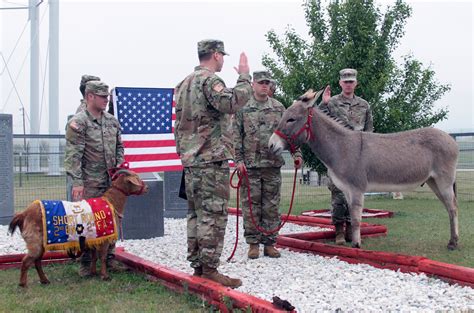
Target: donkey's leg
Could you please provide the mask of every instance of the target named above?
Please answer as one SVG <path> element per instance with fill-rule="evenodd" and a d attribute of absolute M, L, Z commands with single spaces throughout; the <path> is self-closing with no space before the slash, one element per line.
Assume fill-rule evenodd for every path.
<path fill-rule="evenodd" d="M 351 218 L 352 228 L 352 248 L 361 248 L 361 233 L 360 229 L 362 214 L 363 205 L 364 197 L 362 192 L 357 191 L 353 191 L 349 193 L 344 192 L 349 208 Z"/>
<path fill-rule="evenodd" d="M 448 212 L 449 217 L 450 221 L 450 225 L 451 237 L 447 246 L 451 251 L 457 247 L 459 235 L 458 222 L 458 210 L 456 197 L 454 191 L 454 187 L 451 182 L 441 178 L 431 178 L 426 182 L 443 204 Z"/>

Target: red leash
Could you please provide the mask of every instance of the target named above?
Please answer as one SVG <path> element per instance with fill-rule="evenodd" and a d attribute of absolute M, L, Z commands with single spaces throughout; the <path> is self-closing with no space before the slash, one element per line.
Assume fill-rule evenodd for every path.
<path fill-rule="evenodd" d="M 252 222 L 256 229 L 261 232 L 265 234 L 269 235 L 273 234 L 277 232 L 285 225 L 292 210 L 295 191 L 297 173 L 298 169 L 295 168 L 292 193 L 291 198 L 289 210 L 287 214 L 286 219 L 273 229 L 267 230 L 259 226 L 256 222 L 253 213 L 252 208 L 252 204 L 250 190 L 250 186 L 247 172 L 244 172 L 244 176 L 246 180 L 248 200 L 249 204 L 249 209 Z M 233 257 L 237 248 L 238 242 L 239 227 L 238 216 L 239 212 L 240 188 L 242 184 L 242 175 L 236 168 L 230 178 L 230 186 L 235 189 L 237 189 L 236 206 L 237 213 L 236 216 L 236 239 L 233 250 L 230 256 L 227 260 L 228 263 Z M 236 171 L 239 179 L 237 185 L 233 185 L 232 181 Z"/>

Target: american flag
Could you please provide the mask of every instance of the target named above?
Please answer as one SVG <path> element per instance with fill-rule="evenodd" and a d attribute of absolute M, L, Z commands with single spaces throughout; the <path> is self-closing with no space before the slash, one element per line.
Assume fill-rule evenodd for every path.
<path fill-rule="evenodd" d="M 137 172 L 146 172 L 177 171 L 182 170 L 181 162 L 176 150 L 174 134 L 175 110 L 175 104 L 173 98 L 174 90 L 171 88 L 140 88 L 116 87 L 114 97 L 114 112 L 120 123 L 122 128 L 122 138 L 125 150 L 125 161 L 129 162 L 130 168 Z"/>

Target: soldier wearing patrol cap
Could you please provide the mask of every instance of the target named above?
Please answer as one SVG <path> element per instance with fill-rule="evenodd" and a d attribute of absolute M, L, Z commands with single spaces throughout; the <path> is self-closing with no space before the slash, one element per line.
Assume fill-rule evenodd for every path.
<path fill-rule="evenodd" d="M 321 106 L 326 107 L 332 115 L 338 117 L 341 121 L 357 131 L 373 132 L 373 120 L 370 106 L 367 101 L 355 95 L 354 92 L 357 85 L 357 72 L 355 69 L 347 68 L 339 71 L 340 77 L 339 84 L 342 90 L 341 94 L 331 97 L 329 87 L 326 88 Z M 330 179 L 328 187 L 331 192 L 332 216 L 332 221 L 335 226 L 336 234 L 336 244 L 341 245 L 352 240 L 352 230 L 350 216 L 347 202 L 342 191 L 337 188 Z M 344 223 L 345 225 L 345 233 L 344 230 Z"/>
<path fill-rule="evenodd" d="M 236 70 L 239 75 L 235 88 L 227 88 L 223 80 L 214 73 L 222 70 L 226 53 L 222 40 L 201 40 L 197 46 L 200 65 L 175 88 L 176 104 L 176 116 L 175 129 L 176 147 L 184 168 L 185 175 L 186 195 L 188 200 L 187 233 L 188 252 L 187 259 L 194 270 L 194 274 L 217 282 L 229 287 L 235 288 L 241 285 L 240 279 L 232 278 L 219 273 L 217 269 L 222 251 L 227 219 L 228 201 L 230 196 L 229 183 L 229 169 L 228 160 L 233 159 L 233 145 L 231 115 L 244 106 L 252 95 L 248 63 L 245 53 L 241 53 L 239 65 Z"/>
<path fill-rule="evenodd" d="M 89 81 L 100 81 L 100 78 L 96 76 L 84 74 L 85 75 L 82 75 L 80 84 L 79 88 L 81 93 L 83 97 L 80 101 L 80 104 L 76 111 L 76 114 L 86 109 L 85 91 L 86 83 Z"/>
<path fill-rule="evenodd" d="M 78 201 L 85 199 L 99 197 L 111 186 L 111 179 L 108 170 L 116 167 L 124 161 L 124 150 L 121 138 L 121 130 L 118 120 L 112 115 L 104 111 L 108 103 L 109 89 L 104 82 L 92 80 L 85 83 L 85 97 L 87 104 L 86 109 L 73 116 L 67 124 L 66 139 L 66 146 L 64 166 L 67 174 L 72 180 L 72 201 Z M 91 254 L 87 250 L 81 257 L 81 264 L 79 274 L 84 277 L 90 275 Z M 119 265 L 112 261 L 114 256 L 112 246 L 108 252 L 107 260 L 111 268 L 121 269 Z"/>
<path fill-rule="evenodd" d="M 253 73 L 253 95 L 244 108 L 236 112 L 234 125 L 235 159 L 237 168 L 241 173 L 247 172 L 250 189 L 250 196 L 252 203 L 252 212 L 250 212 L 247 183 L 244 183 L 240 190 L 241 194 L 244 223 L 244 236 L 249 247 L 248 258 L 255 259 L 259 257 L 259 244 L 264 245 L 264 256 L 275 258 L 280 257 L 280 253 L 274 246 L 278 232 L 270 234 L 259 231 L 258 227 L 269 231 L 278 227 L 280 221 L 279 210 L 281 183 L 281 167 L 285 162 L 282 156 L 271 153 L 268 148 L 268 141 L 276 128 L 285 110 L 284 106 L 277 100 L 268 96 L 272 77 L 268 71 L 258 71 Z M 301 167 L 302 163 L 301 152 L 297 151 L 293 155 L 296 167 Z"/>

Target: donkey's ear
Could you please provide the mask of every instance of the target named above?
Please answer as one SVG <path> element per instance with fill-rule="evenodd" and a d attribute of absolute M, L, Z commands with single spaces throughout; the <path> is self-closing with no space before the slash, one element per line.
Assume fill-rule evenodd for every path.
<path fill-rule="evenodd" d="M 297 99 L 302 102 L 302 103 L 305 108 L 309 108 L 313 106 L 318 96 L 312 89 L 311 89 Z"/>
<path fill-rule="evenodd" d="M 315 95 L 315 96 L 313 100 L 313 107 L 319 97 L 322 95 L 325 89 L 324 87 L 323 89 L 319 90 Z"/>

